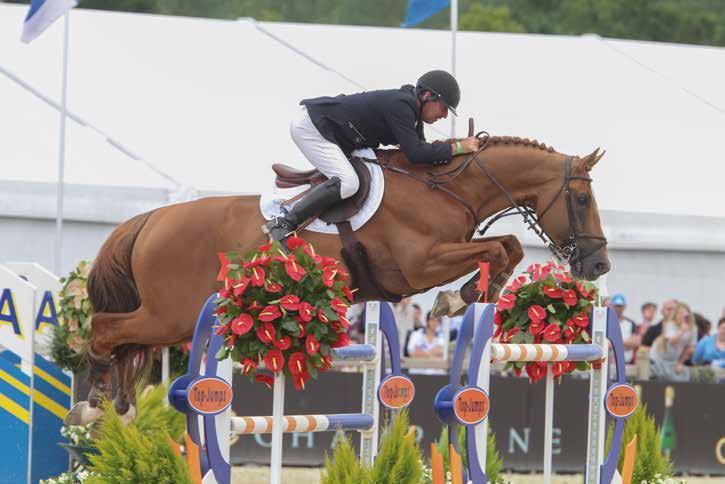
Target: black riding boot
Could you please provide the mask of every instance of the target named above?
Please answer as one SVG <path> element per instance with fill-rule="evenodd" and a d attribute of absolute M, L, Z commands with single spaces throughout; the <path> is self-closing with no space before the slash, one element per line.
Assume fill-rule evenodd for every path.
<path fill-rule="evenodd" d="M 340 189 L 341 183 L 339 177 L 332 177 L 324 182 L 315 186 L 293 207 L 289 213 L 282 217 L 278 217 L 269 221 L 262 227 L 262 231 L 268 234 L 272 240 L 283 242 L 288 237 L 304 222 L 312 217 L 317 217 L 329 207 L 342 200 L 340 193 Z"/>

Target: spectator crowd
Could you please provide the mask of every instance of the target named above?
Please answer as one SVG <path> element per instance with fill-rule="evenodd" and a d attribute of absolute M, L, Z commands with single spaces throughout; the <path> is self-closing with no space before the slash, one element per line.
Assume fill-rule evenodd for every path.
<path fill-rule="evenodd" d="M 669 381 L 691 381 L 691 367 L 708 366 L 718 369 L 725 369 L 725 308 L 715 328 L 703 315 L 693 312 L 685 302 L 672 299 L 663 302 L 660 309 L 660 320 L 655 322 L 658 306 L 653 302 L 646 302 L 640 307 L 641 314 L 638 322 L 626 316 L 627 304 L 624 294 L 618 293 L 604 300 L 604 306 L 611 306 L 617 315 L 624 340 L 626 362 L 633 365 L 638 357 L 648 357 L 651 373 L 658 379 Z"/>
<path fill-rule="evenodd" d="M 725 372 L 725 308 L 716 326 L 700 314 L 693 311 L 685 302 L 672 299 L 666 300 L 659 305 L 654 302 L 645 302 L 640 308 L 640 314 L 636 319 L 629 317 L 626 295 L 619 293 L 603 300 L 603 305 L 613 308 L 618 318 L 624 342 L 626 363 L 632 365 L 637 364 L 638 360 L 646 360 L 653 378 L 668 381 L 690 381 L 693 367 L 710 367 L 721 375 Z M 446 346 L 456 338 L 460 318 L 433 318 L 429 312 L 424 315 L 423 309 L 410 298 L 406 298 L 393 305 L 401 351 L 401 356 L 409 358 L 443 358 L 447 355 Z M 359 310 L 353 310 L 350 319 L 354 323 L 351 332 L 352 339 L 362 342 L 364 329 L 361 318 L 363 305 L 359 305 Z"/>

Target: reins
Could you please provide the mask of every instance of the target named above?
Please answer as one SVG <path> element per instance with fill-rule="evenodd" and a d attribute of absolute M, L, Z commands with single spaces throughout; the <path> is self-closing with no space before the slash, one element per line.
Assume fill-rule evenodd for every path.
<path fill-rule="evenodd" d="M 558 261 L 565 263 L 582 260 L 594 253 L 607 244 L 606 238 L 595 234 L 579 232 L 577 229 L 570 187 L 571 180 L 580 180 L 589 183 L 593 181 L 590 177 L 572 175 L 572 156 L 566 156 L 563 183 L 539 216 L 531 205 L 517 203 L 511 194 L 486 166 L 479 156 L 488 146 L 490 138 L 488 132 L 482 131 L 475 135 L 479 140 L 479 148 L 459 165 L 448 171 L 437 173 L 428 171 L 424 177 L 384 161 L 376 161 L 382 168 L 407 176 L 423 183 L 430 188 L 441 191 L 462 205 L 471 216 L 476 226 L 480 225 L 480 208 L 477 212 L 466 200 L 445 186 L 455 180 L 474 162 L 507 199 L 510 206 L 491 217 L 484 227 L 478 230 L 479 237 L 483 235 L 494 223 L 502 218 L 513 215 L 521 215 L 528 230 L 533 230 Z M 567 208 L 569 235 L 563 244 L 557 243 L 546 232 L 540 222 L 563 192 Z M 590 239 L 599 240 L 600 244 L 582 255 L 577 242 L 581 239 Z"/>

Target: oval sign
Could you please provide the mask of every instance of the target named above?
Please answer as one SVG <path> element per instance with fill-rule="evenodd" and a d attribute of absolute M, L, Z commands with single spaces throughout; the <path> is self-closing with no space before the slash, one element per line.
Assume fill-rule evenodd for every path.
<path fill-rule="evenodd" d="M 466 387 L 457 392 L 454 396 L 453 401 L 453 407 L 455 416 L 460 423 L 466 425 L 475 425 L 480 423 L 486 419 L 488 415 L 490 407 L 489 397 L 485 391 L 477 387 Z"/>
<path fill-rule="evenodd" d="M 636 392 L 633 387 L 627 384 L 614 384 L 607 392 L 605 396 L 605 406 L 607 411 L 612 417 L 619 418 L 624 418 L 629 416 L 636 410 L 638 403 L 638 397 Z"/>
<path fill-rule="evenodd" d="M 203 377 L 194 381 L 187 389 L 187 399 L 190 407 L 198 414 L 211 415 L 218 414 L 225 410 L 231 405 L 232 399 L 232 388 L 225 380 L 215 377 Z"/>
<path fill-rule="evenodd" d="M 388 378 L 381 383 L 378 392 L 378 396 L 381 404 L 390 409 L 398 409 L 406 406 L 410 404 L 414 398 L 415 390 L 413 382 L 407 377 L 400 375 L 395 375 Z"/>

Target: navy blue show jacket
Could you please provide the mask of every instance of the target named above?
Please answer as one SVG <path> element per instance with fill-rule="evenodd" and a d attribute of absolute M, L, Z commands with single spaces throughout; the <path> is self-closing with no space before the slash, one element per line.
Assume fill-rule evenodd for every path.
<path fill-rule="evenodd" d="M 302 100 L 300 104 L 305 105 L 314 124 L 323 137 L 336 144 L 349 156 L 353 150 L 361 148 L 377 148 L 381 145 L 398 145 L 410 161 L 415 164 L 433 164 L 444 163 L 452 159 L 452 150 L 448 143 L 427 143 L 424 136 L 422 123 L 418 123 L 420 111 L 415 94 L 415 88 L 411 85 L 406 85 L 398 89 L 372 91 L 332 97 L 322 97 Z"/>

